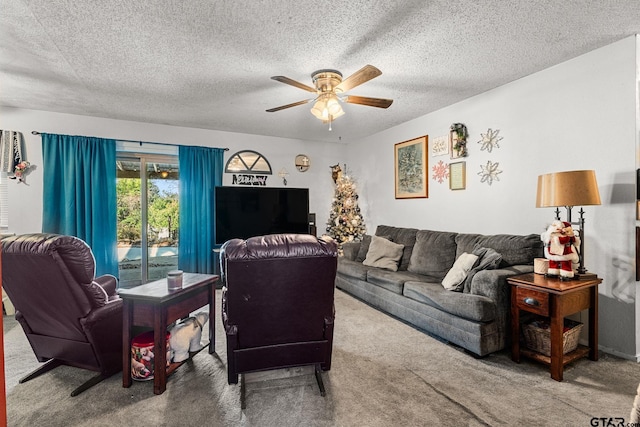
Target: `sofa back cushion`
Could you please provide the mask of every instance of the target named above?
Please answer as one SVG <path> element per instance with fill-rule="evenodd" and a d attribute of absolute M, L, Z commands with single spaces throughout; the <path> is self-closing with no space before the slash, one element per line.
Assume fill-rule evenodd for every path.
<path fill-rule="evenodd" d="M 384 237 L 393 242 L 404 246 L 403 253 L 398 266 L 398 271 L 406 271 L 410 262 L 414 245 L 416 241 L 416 234 L 418 230 L 413 228 L 405 228 L 382 225 L 379 225 L 376 229 L 375 235 Z"/>
<path fill-rule="evenodd" d="M 538 234 L 522 235 L 511 235 L 501 234 L 497 235 L 463 234 L 461 233 L 456 236 L 457 250 L 456 256 L 460 256 L 463 252 L 472 253 L 476 247 L 482 247 L 491 248 L 498 252 L 502 257 L 501 268 L 516 265 L 532 265 L 534 258 L 543 256 L 543 243 Z"/>
<path fill-rule="evenodd" d="M 426 230 L 419 230 L 416 234 L 416 240 L 409 263 L 408 271 L 421 274 L 437 277 L 442 280 L 453 265 L 456 259 L 456 243 L 455 238 L 458 233 Z M 473 252 L 470 249 L 469 253 Z"/>

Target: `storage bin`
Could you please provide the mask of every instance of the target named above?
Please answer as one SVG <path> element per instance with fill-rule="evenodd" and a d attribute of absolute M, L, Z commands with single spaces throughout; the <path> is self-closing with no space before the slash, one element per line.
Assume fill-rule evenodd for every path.
<path fill-rule="evenodd" d="M 547 320 L 536 320 L 523 326 L 523 333 L 526 346 L 530 349 L 547 356 L 551 356 L 550 333 L 550 326 Z M 583 325 L 582 323 L 568 319 L 564 319 L 563 346 L 563 354 L 569 353 L 577 348 L 579 338 Z"/>
<path fill-rule="evenodd" d="M 154 331 L 149 331 L 138 335 L 132 340 L 131 347 L 131 373 L 132 379 L 140 381 L 146 381 L 154 378 Z M 170 333 L 167 331 L 166 340 L 166 349 L 167 353 L 166 358 L 167 362 L 166 366 L 169 367 L 170 355 Z"/>

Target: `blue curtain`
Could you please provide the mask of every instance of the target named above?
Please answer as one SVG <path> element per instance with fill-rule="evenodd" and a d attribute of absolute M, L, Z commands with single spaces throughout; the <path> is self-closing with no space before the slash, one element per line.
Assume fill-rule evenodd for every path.
<path fill-rule="evenodd" d="M 222 186 L 223 162 L 224 149 L 188 146 L 179 146 L 180 197 L 179 206 L 180 220 L 178 262 L 179 268 L 185 272 L 202 273 L 216 273 L 217 257 L 213 251 L 215 247 L 215 217 L 214 192 L 215 186 Z"/>
<path fill-rule="evenodd" d="M 43 232 L 72 235 L 82 239 L 91 247 L 96 261 L 96 275 L 111 274 L 118 276 L 116 240 L 117 233 L 116 200 L 116 140 L 91 137 L 49 134 L 42 133 L 42 140 L 44 187 L 43 192 Z"/>

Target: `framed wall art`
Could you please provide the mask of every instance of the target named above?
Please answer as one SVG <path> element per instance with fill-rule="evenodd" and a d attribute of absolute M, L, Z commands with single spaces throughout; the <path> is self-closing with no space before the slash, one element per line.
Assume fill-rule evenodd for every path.
<path fill-rule="evenodd" d="M 448 155 L 450 150 L 450 144 L 446 135 L 442 136 L 431 138 L 430 144 L 431 148 L 431 154 L 433 157 L 438 156 Z"/>
<path fill-rule="evenodd" d="M 428 190 L 427 169 L 428 171 L 427 156 L 428 136 L 421 137 L 395 144 L 395 199 L 416 198 L 428 198 Z"/>
<path fill-rule="evenodd" d="M 466 188 L 466 162 L 457 162 L 449 164 L 449 185 L 451 190 L 461 190 Z"/>

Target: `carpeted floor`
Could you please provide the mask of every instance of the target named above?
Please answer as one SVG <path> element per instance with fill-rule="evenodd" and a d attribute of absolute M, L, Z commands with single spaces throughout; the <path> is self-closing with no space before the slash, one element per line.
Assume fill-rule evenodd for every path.
<path fill-rule="evenodd" d="M 74 398 L 69 395 L 73 388 L 92 376 L 93 372 L 67 367 L 60 367 L 25 384 L 17 384 L 18 379 L 38 365 L 20 327 L 13 318 L 4 316 L 9 426 L 99 426 L 130 425 L 159 426 L 453 426 L 535 425 L 540 426 L 590 426 L 593 417 L 628 419 L 640 377 L 640 364 L 601 353 L 599 362 L 580 360 L 566 368 L 563 382 L 552 381 L 546 367 L 532 362 L 513 363 L 505 350 L 480 360 L 422 333 L 337 290 L 336 295 L 336 316 L 332 370 L 323 374 L 327 395 L 321 398 L 312 369 L 300 368 L 247 376 L 246 410 L 240 409 L 240 386 L 227 384 L 225 342 L 219 314 L 215 319 L 217 330 L 216 355 L 201 352 L 170 376 L 165 394 L 154 396 L 151 383 L 135 382 L 130 389 L 121 388 L 121 375 L 116 375 Z"/>

